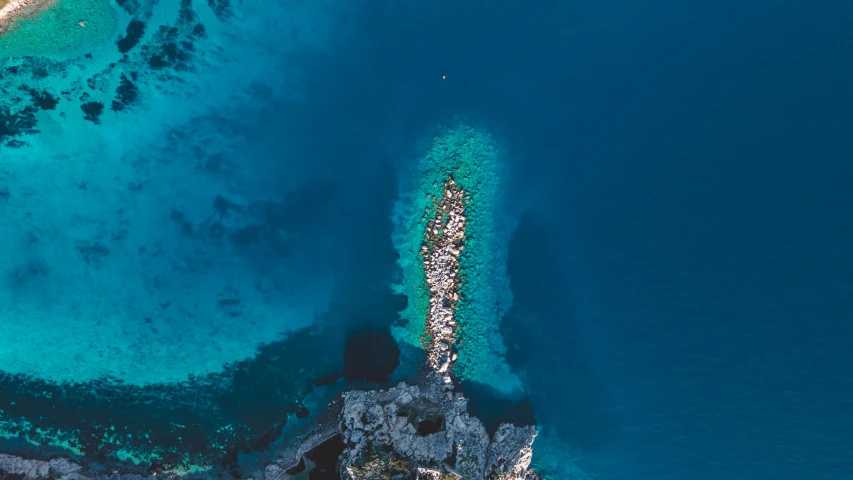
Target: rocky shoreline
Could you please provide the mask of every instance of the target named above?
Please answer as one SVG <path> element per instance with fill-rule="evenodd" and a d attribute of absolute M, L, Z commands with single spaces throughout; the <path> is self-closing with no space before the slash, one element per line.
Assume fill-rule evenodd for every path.
<path fill-rule="evenodd" d="M 425 365 L 414 384 L 402 382 L 388 390 L 346 391 L 331 402 L 312 430 L 275 455 L 275 460 L 265 465 L 256 465 L 256 471 L 245 475 L 250 480 L 328 479 L 365 480 L 393 479 L 400 480 L 533 480 L 541 478 L 529 468 L 533 454 L 532 445 L 537 435 L 537 427 L 502 424 L 491 437 L 481 421 L 468 413 L 468 399 L 453 389 L 452 366 L 457 357 L 455 309 L 460 297 L 461 279 L 458 259 L 464 247 L 466 194 L 451 176 L 444 182 L 444 193 L 424 215 L 435 215 L 427 224 L 421 251 L 430 297 L 427 325 L 429 344 Z M 0 480 L 155 480 L 159 474 L 174 477 L 167 472 L 153 472 L 149 475 L 112 473 L 87 475 L 80 464 L 64 458 L 38 460 L 0 454 Z"/>
<path fill-rule="evenodd" d="M 0 2 L 0 35 L 7 33 L 16 21 L 37 14 L 54 5 L 57 0 L 9 0 L 4 3 Z"/>

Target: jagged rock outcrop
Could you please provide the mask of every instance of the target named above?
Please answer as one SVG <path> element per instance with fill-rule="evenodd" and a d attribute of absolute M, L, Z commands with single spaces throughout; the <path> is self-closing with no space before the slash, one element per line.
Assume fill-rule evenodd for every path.
<path fill-rule="evenodd" d="M 508 424 L 502 424 L 495 433 L 487 450 L 486 478 L 493 480 L 533 479 L 538 477 L 528 468 L 532 460 L 533 449 L 532 445 L 537 435 L 537 430 L 534 426 L 518 427 Z"/>
<path fill-rule="evenodd" d="M 352 391 L 345 394 L 340 429 L 347 447 L 341 458 L 341 477 L 351 480 L 433 478 L 490 479 L 499 480 L 535 478 L 528 469 L 532 455 L 531 445 L 537 434 L 535 427 L 521 427 L 505 424 L 500 427 L 494 438 L 490 439 L 482 423 L 468 414 L 466 397 L 446 390 L 441 382 L 431 382 L 423 386 L 400 384 L 388 390 L 368 391 Z"/>

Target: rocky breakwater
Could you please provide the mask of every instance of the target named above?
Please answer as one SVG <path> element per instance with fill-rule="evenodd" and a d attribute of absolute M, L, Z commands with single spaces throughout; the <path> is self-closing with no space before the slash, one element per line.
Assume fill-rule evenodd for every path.
<path fill-rule="evenodd" d="M 451 177 L 445 182 L 444 195 L 439 199 L 434 199 L 434 218 L 427 223 L 424 241 L 421 249 L 427 285 L 430 291 L 429 308 L 426 325 L 430 339 L 427 359 L 430 370 L 440 375 L 443 382 L 449 386 L 452 382 L 450 371 L 451 365 L 457 356 L 454 350 L 457 326 L 454 313 L 460 297 L 461 279 L 459 268 L 459 256 L 464 248 L 465 232 L 465 209 L 464 192 Z"/>
<path fill-rule="evenodd" d="M 452 177 L 445 180 L 443 197 L 434 199 L 434 210 L 426 213 L 434 216 L 427 224 L 421 252 L 430 296 L 426 325 L 430 339 L 423 379 L 418 385 L 399 384 L 389 390 L 345 392 L 340 417 L 340 430 L 345 446 L 340 468 L 342 478 L 354 480 L 387 479 L 476 479 L 503 480 L 540 478 L 529 467 L 532 457 L 532 445 L 538 430 L 532 426 L 520 427 L 503 423 L 491 438 L 480 420 L 469 415 L 465 396 L 453 391 L 452 366 L 456 358 L 455 348 L 457 325 L 454 315 L 461 293 L 462 280 L 459 269 L 459 258 L 464 248 L 465 232 L 465 192 Z"/>

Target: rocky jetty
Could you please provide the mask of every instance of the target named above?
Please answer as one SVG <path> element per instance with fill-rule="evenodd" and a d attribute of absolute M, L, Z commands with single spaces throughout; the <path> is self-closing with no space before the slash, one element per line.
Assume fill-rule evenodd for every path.
<path fill-rule="evenodd" d="M 340 458 L 341 477 L 350 480 L 391 479 L 482 479 L 497 480 L 534 479 L 538 476 L 528 469 L 532 458 L 532 445 L 538 431 L 532 426 L 520 427 L 503 423 L 491 439 L 481 421 L 469 416 L 465 397 L 453 391 L 452 365 L 456 358 L 455 348 L 457 325 L 454 313 L 460 297 L 461 280 L 459 261 L 465 238 L 465 193 L 451 176 L 444 184 L 444 196 L 434 200 L 434 217 L 428 222 L 421 251 L 430 298 L 426 324 L 430 340 L 423 382 L 418 385 L 399 384 L 390 390 L 367 391 L 351 391 L 344 394 L 339 428 L 346 448 Z"/>
<path fill-rule="evenodd" d="M 451 364 L 457 358 L 454 350 L 457 324 L 453 315 L 460 297 L 461 277 L 459 273 L 459 256 L 464 248 L 465 230 L 464 201 L 464 192 L 451 177 L 445 183 L 444 195 L 439 199 L 434 199 L 434 218 L 429 221 L 426 227 L 424 242 L 421 249 L 426 277 L 426 282 L 430 290 L 429 310 L 427 316 L 426 326 L 431 339 L 428 354 L 428 364 L 431 369 L 441 375 L 444 383 L 449 385 L 452 381 L 450 373 Z"/>

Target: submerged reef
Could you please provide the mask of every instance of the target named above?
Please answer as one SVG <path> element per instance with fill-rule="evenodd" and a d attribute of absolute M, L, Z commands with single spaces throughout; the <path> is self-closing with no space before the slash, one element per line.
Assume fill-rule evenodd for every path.
<path fill-rule="evenodd" d="M 513 302 L 505 266 L 511 225 L 505 224 L 501 210 L 504 199 L 500 181 L 503 169 L 501 157 L 491 134 L 458 120 L 453 126 L 439 128 L 412 172 L 406 176 L 411 180 L 401 185 L 401 197 L 395 208 L 395 225 L 394 242 L 400 254 L 399 263 L 403 277 L 396 289 L 409 298 L 408 307 L 400 314 L 404 324 L 394 329 L 398 341 L 426 349 L 436 336 L 459 353 L 453 372 L 460 380 L 485 385 L 504 395 L 512 396 L 523 391 L 520 380 L 509 368 L 504 357 L 506 349 L 499 331 L 500 321 Z M 447 316 L 450 310 L 455 314 L 445 322 L 459 327 L 452 337 L 440 329 L 429 327 L 428 323 Z M 446 263 L 459 266 L 442 279 L 428 271 L 429 265 Z"/>

